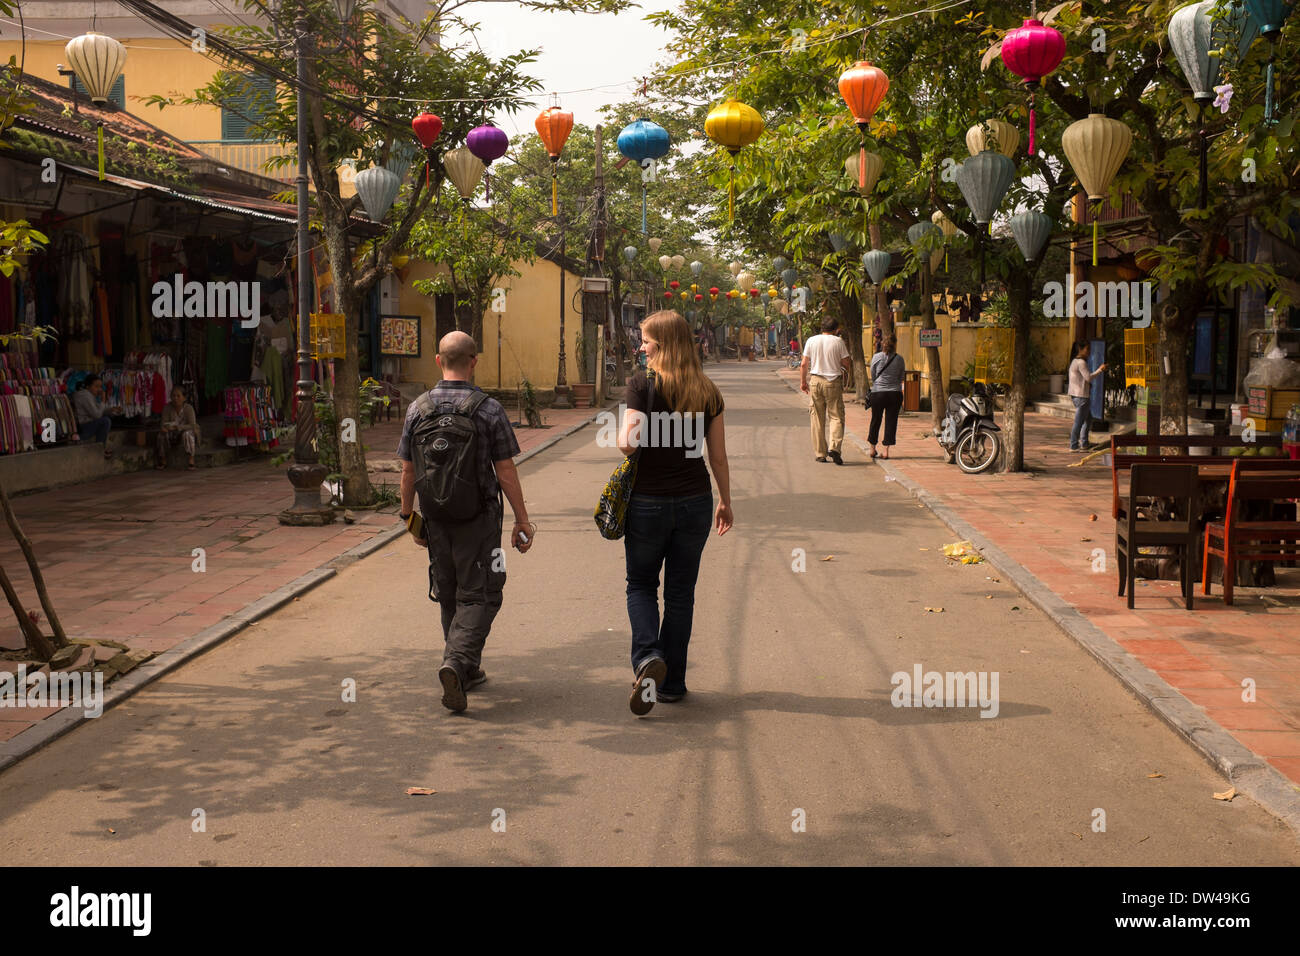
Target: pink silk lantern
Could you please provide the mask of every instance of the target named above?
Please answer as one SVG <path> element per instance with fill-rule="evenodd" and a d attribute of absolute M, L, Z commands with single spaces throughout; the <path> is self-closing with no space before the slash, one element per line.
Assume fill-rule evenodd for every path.
<path fill-rule="evenodd" d="M 1002 41 L 1001 56 L 1007 68 L 1022 79 L 1029 92 L 1029 118 L 1028 155 L 1035 155 L 1036 128 L 1035 91 L 1041 79 L 1055 70 L 1063 58 L 1066 44 L 1063 35 L 1035 18 L 1024 19 L 1022 27 L 1009 31 Z"/>

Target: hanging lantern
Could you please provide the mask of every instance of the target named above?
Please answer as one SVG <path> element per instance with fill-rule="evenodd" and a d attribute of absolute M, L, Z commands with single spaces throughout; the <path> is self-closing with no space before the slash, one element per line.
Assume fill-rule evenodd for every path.
<path fill-rule="evenodd" d="M 634 246 L 628 246 L 623 249 L 623 254 L 628 263 L 631 263 L 636 257 L 639 250 Z"/>
<path fill-rule="evenodd" d="M 1049 239 L 1052 229 L 1053 223 L 1050 217 L 1040 211 L 1027 211 L 1013 216 L 1008 223 L 1013 236 L 1023 255 L 1026 262 L 1030 262 L 1037 258 Z"/>
<path fill-rule="evenodd" d="M 829 241 L 836 254 L 843 253 L 849 244 L 847 239 L 842 235 L 838 233 L 831 233 L 829 236 Z"/>
<path fill-rule="evenodd" d="M 690 263 L 690 269 L 693 275 L 697 277 L 700 275 L 704 267 L 702 262 L 697 260 Z"/>
<path fill-rule="evenodd" d="M 1028 155 L 1033 156 L 1036 152 L 1036 122 L 1035 95 L 1041 79 L 1055 70 L 1063 58 L 1066 46 L 1064 36 L 1035 18 L 1025 19 L 1022 26 L 1008 32 L 1002 41 L 1001 58 L 1010 71 L 1020 77 L 1029 91 L 1029 116 Z"/>
<path fill-rule="evenodd" d="M 654 123 L 644 119 L 638 119 L 624 127 L 617 137 L 617 147 L 620 153 L 632 160 L 643 170 L 663 156 L 670 150 L 670 137 L 665 129 Z M 643 175 L 642 184 L 642 231 L 644 235 L 647 230 L 647 213 L 646 206 L 647 184 Z"/>
<path fill-rule="evenodd" d="M 770 299 L 775 298 L 780 294 L 778 290 L 774 287 L 769 287 L 768 291 L 768 295 Z"/>
<path fill-rule="evenodd" d="M 698 303 L 698 302 L 702 302 L 704 297 L 702 293 L 697 293 L 694 297 L 694 301 Z"/>
<path fill-rule="evenodd" d="M 443 157 L 443 164 L 456 189 L 464 200 L 471 199 L 484 173 L 484 163 L 467 148 L 462 146 L 448 151 Z"/>
<path fill-rule="evenodd" d="M 70 65 L 94 104 L 101 107 L 108 105 L 109 92 L 122 72 L 127 54 L 126 48 L 115 39 L 92 31 L 70 40 L 64 50 Z M 97 139 L 98 179 L 105 180 L 104 134 L 102 122 L 97 121 Z"/>
<path fill-rule="evenodd" d="M 1265 124 L 1275 125 L 1273 88 L 1274 66 L 1277 40 L 1280 34 L 1283 22 L 1294 5 L 1286 0 L 1245 0 L 1248 10 L 1258 25 L 1258 32 L 1267 38 L 1270 44 L 1269 58 L 1266 66 L 1265 87 Z M 1238 46 L 1240 58 L 1244 58 L 1244 49 Z"/>
<path fill-rule="evenodd" d="M 404 137 L 390 141 L 389 157 L 385 166 L 400 177 L 404 177 L 410 166 L 418 150 Z"/>
<path fill-rule="evenodd" d="M 699 288 L 699 284 L 693 283 L 689 286 L 692 293 L 697 292 Z"/>
<path fill-rule="evenodd" d="M 647 243 L 653 253 L 658 253 L 660 247 L 662 243 L 662 239 L 657 237 L 652 237 L 648 239 Z"/>
<path fill-rule="evenodd" d="M 1070 124 L 1062 134 L 1062 147 L 1089 200 L 1099 201 L 1105 198 L 1111 182 L 1127 155 L 1132 141 L 1132 131 L 1122 122 L 1094 112 L 1086 118 Z M 1098 218 L 1094 209 L 1093 234 L 1093 265 L 1097 265 Z"/>
<path fill-rule="evenodd" d="M 683 255 L 678 254 L 672 257 L 672 264 L 675 269 L 680 270 L 685 266 L 685 260 Z"/>
<path fill-rule="evenodd" d="M 739 275 L 743 268 L 743 264 L 737 260 L 733 260 L 728 267 L 729 270 L 734 277 Z"/>
<path fill-rule="evenodd" d="M 967 132 L 965 140 L 969 151 L 972 156 L 989 149 L 994 149 L 1013 160 L 1020 141 L 1020 133 L 1013 124 L 997 119 L 990 119 L 972 126 Z"/>
<path fill-rule="evenodd" d="M 661 269 L 666 272 L 672 263 L 672 258 L 666 255 L 661 255 L 658 259 Z"/>
<path fill-rule="evenodd" d="M 1015 163 L 999 152 L 984 151 L 959 164 L 956 173 L 956 182 L 973 214 L 976 222 L 982 225 L 990 223 L 998 207 L 1015 178 Z"/>
<path fill-rule="evenodd" d="M 860 194 L 866 196 L 873 190 L 884 168 L 884 160 L 881 155 L 862 149 L 857 153 L 847 158 L 844 164 L 846 174 L 857 183 Z"/>
<path fill-rule="evenodd" d="M 865 139 L 870 122 L 889 87 L 889 80 L 886 74 L 866 61 L 859 61 L 841 75 L 838 81 L 838 89 L 857 125 L 860 135 L 858 182 L 859 189 L 864 195 L 870 191 L 866 183 L 866 171 L 867 165 Z"/>
<path fill-rule="evenodd" d="M 753 273 L 746 271 L 742 271 L 735 278 L 737 288 L 744 292 L 748 292 L 754 289 L 756 278 Z"/>
<path fill-rule="evenodd" d="M 437 140 L 443 127 L 443 120 L 438 116 L 428 112 L 417 115 L 412 121 L 412 127 L 418 139 L 426 152 L 426 188 L 429 184 L 430 176 L 430 168 L 432 164 L 432 147 Z"/>
<path fill-rule="evenodd" d="M 356 191 L 369 218 L 376 222 L 382 221 L 396 199 L 401 183 L 400 177 L 383 166 L 373 166 L 357 173 L 354 180 Z"/>
<path fill-rule="evenodd" d="M 672 280 L 669 282 L 669 286 L 673 291 L 677 290 L 680 286 L 679 280 Z"/>
<path fill-rule="evenodd" d="M 558 103 L 558 97 L 553 94 L 552 105 L 540 113 L 535 122 L 535 127 L 546 148 L 552 164 L 552 216 L 558 216 L 558 162 L 564 145 L 573 128 L 574 120 L 572 112 L 561 109 Z"/>
<path fill-rule="evenodd" d="M 784 285 L 791 288 L 798 277 L 797 271 L 792 268 L 788 268 L 782 271 L 781 276 Z"/>
<path fill-rule="evenodd" d="M 715 301 L 719 294 L 720 290 L 716 287 L 710 287 L 709 292 L 710 298 Z"/>
<path fill-rule="evenodd" d="M 712 140 L 727 149 L 730 156 L 729 187 L 729 221 L 734 220 L 734 179 L 735 157 L 739 150 L 756 141 L 763 132 L 764 123 L 760 115 L 752 108 L 733 99 L 729 99 L 709 112 L 705 122 L 705 133 Z"/>
<path fill-rule="evenodd" d="M 670 291 L 666 291 L 664 294 L 664 298 L 670 301 L 673 299 L 674 293 Z"/>
<path fill-rule="evenodd" d="M 756 287 L 748 289 L 748 293 L 751 299 L 757 299 L 761 294 L 760 290 Z"/>
<path fill-rule="evenodd" d="M 680 295 L 682 301 L 686 301 L 690 294 L 688 290 L 681 290 Z"/>
<path fill-rule="evenodd" d="M 889 252 L 881 250 L 873 250 L 864 254 L 861 259 L 873 283 L 877 285 L 885 278 L 892 262 L 892 256 Z"/>
<path fill-rule="evenodd" d="M 941 229 L 944 237 L 944 247 L 943 251 L 944 261 L 944 271 L 948 272 L 948 240 L 955 236 L 959 231 L 958 227 L 948 219 L 944 213 L 940 210 L 936 210 L 931 217 L 931 221 Z"/>
<path fill-rule="evenodd" d="M 914 246 L 920 245 L 926 236 L 932 233 L 937 234 L 941 234 L 941 230 L 934 223 L 922 221 L 914 224 L 908 228 L 907 235 L 910 243 Z"/>
<path fill-rule="evenodd" d="M 471 152 L 483 162 L 485 169 L 485 198 L 490 198 L 490 175 L 487 171 L 493 161 L 504 155 L 508 148 L 508 136 L 503 130 L 491 124 L 484 124 L 472 129 L 467 136 L 466 145 Z"/>
<path fill-rule="evenodd" d="M 773 260 L 772 267 L 775 272 L 781 272 L 790 265 L 789 260 L 782 256 L 778 256 Z"/>
<path fill-rule="evenodd" d="M 1259 31 L 1259 25 L 1252 12 L 1216 20 L 1211 15 L 1217 5 L 1216 0 L 1206 0 L 1180 8 L 1171 17 L 1168 28 L 1170 44 L 1187 79 L 1197 106 L 1199 149 L 1198 208 L 1205 209 L 1208 202 L 1208 131 L 1205 127 L 1205 114 L 1207 107 L 1216 97 L 1214 90 L 1221 80 L 1221 48 L 1232 45 L 1236 47 L 1239 57 L 1244 58 L 1246 50 Z"/>

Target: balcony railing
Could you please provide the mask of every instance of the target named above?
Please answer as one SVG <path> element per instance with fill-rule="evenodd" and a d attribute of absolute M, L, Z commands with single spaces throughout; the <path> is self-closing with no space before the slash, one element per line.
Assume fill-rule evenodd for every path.
<path fill-rule="evenodd" d="M 274 169 L 268 169 L 264 166 L 269 159 L 292 151 L 292 147 L 273 142 L 216 140 L 212 141 L 189 141 L 189 144 L 219 163 L 285 183 L 292 183 L 297 173 L 297 162 Z"/>

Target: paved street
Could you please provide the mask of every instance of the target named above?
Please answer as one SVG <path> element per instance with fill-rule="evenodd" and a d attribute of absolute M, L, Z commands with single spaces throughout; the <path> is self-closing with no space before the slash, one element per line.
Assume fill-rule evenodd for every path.
<path fill-rule="evenodd" d="M 446 713 L 433 690 L 441 640 L 422 551 L 400 539 L 0 775 L 0 851 L 11 864 L 272 864 L 675 863 L 1295 865 L 1300 857 L 1293 832 L 1248 799 L 1214 800 L 1228 785 L 1199 755 L 986 564 L 955 565 L 938 550 L 955 536 L 849 444 L 844 468 L 812 462 L 803 400 L 773 375 L 774 363 L 709 367 L 726 398 L 736 528 L 706 546 L 697 595 L 688 698 L 636 720 L 626 707 L 630 678 L 621 545 L 598 537 L 590 513 L 618 452 L 597 446 L 590 425 L 520 467 L 538 537 L 529 555 L 510 552 L 505 603 L 483 659 L 489 682 L 473 692 L 465 715 Z M 998 716 L 982 720 L 977 708 L 894 708 L 891 674 L 921 670 L 998 672 Z M 356 703 L 340 699 L 347 680 L 356 681 Z M 806 551 L 806 571 L 792 571 L 795 549 Z M 407 796 L 407 787 L 431 787 L 433 795 Z M 194 833 L 195 810 L 201 810 L 207 830 Z"/>

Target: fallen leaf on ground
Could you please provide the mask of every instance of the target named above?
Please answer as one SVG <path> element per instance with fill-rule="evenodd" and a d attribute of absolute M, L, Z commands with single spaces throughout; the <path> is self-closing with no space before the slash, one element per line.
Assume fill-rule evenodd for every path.
<path fill-rule="evenodd" d="M 1090 514 L 1089 521 L 1094 522 L 1098 520 L 1098 516 L 1094 513 L 1095 514 Z"/>
<path fill-rule="evenodd" d="M 1149 835 L 1144 837 L 1140 840 L 1136 842 L 1139 844 L 1146 841 L 1146 840 L 1150 838 Z"/>
<path fill-rule="evenodd" d="M 927 612 L 943 613 L 945 608 L 941 607 L 931 607 L 927 606 L 923 609 Z"/>
<path fill-rule="evenodd" d="M 944 555 L 951 559 L 958 559 L 964 564 L 981 563 L 984 559 L 969 540 L 964 540 L 944 545 L 941 549 Z"/>
<path fill-rule="evenodd" d="M 1093 540 L 1089 537 L 1084 536 L 1080 538 L 1080 541 L 1085 542 L 1089 542 Z"/>
<path fill-rule="evenodd" d="M 435 789 L 416 787 L 408 787 L 405 792 L 408 795 L 432 795 L 437 793 Z"/>
<path fill-rule="evenodd" d="M 1154 772 L 1147 775 L 1149 779 L 1157 778 L 1161 778 L 1165 776 L 1159 772 Z"/>
<path fill-rule="evenodd" d="M 834 560 L 835 555 L 829 555 L 822 558 L 821 561 L 825 562 Z"/>
<path fill-rule="evenodd" d="M 919 551 L 927 551 L 927 552 L 931 550 L 930 548 L 926 548 L 922 547 L 924 548 L 919 548 Z"/>
<path fill-rule="evenodd" d="M 1221 800 L 1230 802 L 1236 795 L 1235 787 L 1231 787 L 1229 790 L 1222 792 L 1213 794 L 1213 798 L 1217 800 Z"/>
<path fill-rule="evenodd" d="M 1074 835 L 1077 839 L 1081 840 L 1083 839 L 1082 835 L 1076 832 L 1071 831 L 1072 835 Z"/>
<path fill-rule="evenodd" d="M 993 595 L 992 594 L 988 594 L 987 596 L 986 594 L 986 599 L 992 599 Z"/>
<path fill-rule="evenodd" d="M 112 828 L 109 828 L 108 831 L 111 834 L 115 834 L 116 830 Z"/>
<path fill-rule="evenodd" d="M 1000 583 L 1000 578 L 988 576 L 986 576 L 986 580 L 992 581 L 996 583 Z"/>

